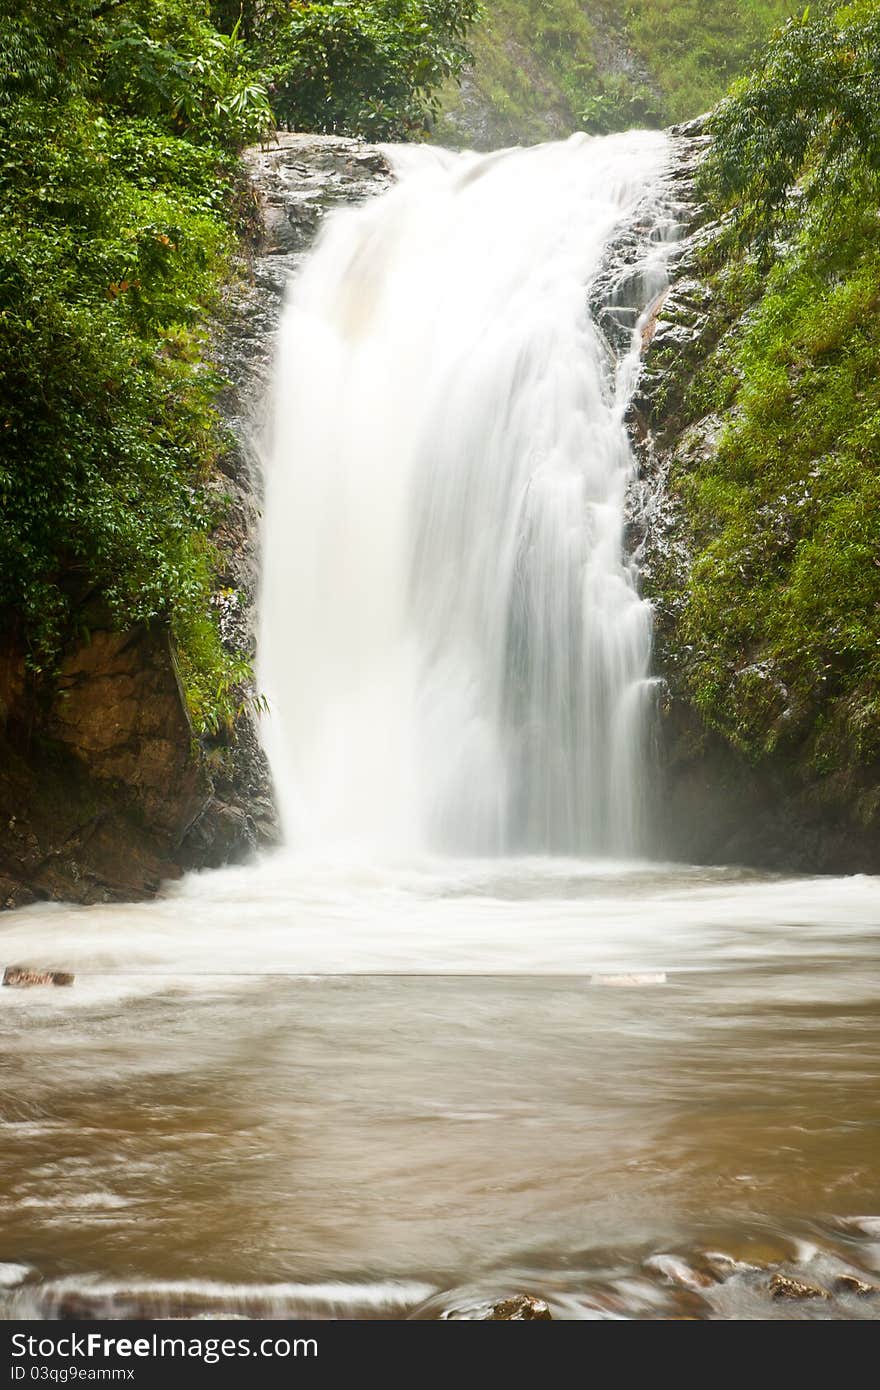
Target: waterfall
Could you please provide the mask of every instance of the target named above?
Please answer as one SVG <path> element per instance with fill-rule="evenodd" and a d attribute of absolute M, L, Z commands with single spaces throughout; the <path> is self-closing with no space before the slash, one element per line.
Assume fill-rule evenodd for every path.
<path fill-rule="evenodd" d="M 618 362 L 590 314 L 587 294 L 611 238 L 657 180 L 666 160 L 667 138 L 657 132 L 633 132 L 479 155 L 403 146 L 389 151 L 399 177 L 393 189 L 371 202 L 333 215 L 297 278 L 279 332 L 274 430 L 267 467 L 258 677 L 271 709 L 264 731 L 288 841 L 299 846 L 354 846 L 395 851 L 619 853 L 637 848 L 642 797 L 645 693 L 651 642 L 651 609 L 640 597 L 623 548 L 624 498 L 633 463 L 623 420 L 638 350 Z"/>

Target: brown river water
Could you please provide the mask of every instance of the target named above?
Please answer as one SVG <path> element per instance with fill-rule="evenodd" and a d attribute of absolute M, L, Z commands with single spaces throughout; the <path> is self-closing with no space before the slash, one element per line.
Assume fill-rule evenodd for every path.
<path fill-rule="evenodd" d="M 52 965 L 76 971 L 72 989 L 0 990 L 0 1298 L 6 1317 L 213 1315 L 406 1318 L 479 1316 L 498 1298 L 521 1291 L 539 1294 L 561 1318 L 877 1318 L 880 1296 L 855 1292 L 841 1276 L 880 1286 L 880 886 L 874 878 L 784 879 L 730 870 L 541 859 L 495 862 L 426 860 L 408 865 L 305 863 L 280 855 L 251 867 L 193 877 L 151 905 L 24 909 L 0 920 L 0 964 Z M 789 1275 L 830 1296 L 795 1300 L 772 1296 L 774 1274 Z"/>

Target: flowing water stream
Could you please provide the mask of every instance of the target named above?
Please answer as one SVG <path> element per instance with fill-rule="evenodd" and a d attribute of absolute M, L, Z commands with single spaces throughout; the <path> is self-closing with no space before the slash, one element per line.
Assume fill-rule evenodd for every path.
<path fill-rule="evenodd" d="M 563 143 L 478 157 L 416 147 L 392 152 L 403 178 L 387 196 L 336 219 L 299 278 L 281 330 L 275 443 L 267 479 L 260 679 L 275 712 L 266 733 L 289 838 L 299 845 L 353 844 L 396 853 L 442 847 L 461 852 L 632 850 L 640 827 L 643 698 L 650 651 L 650 616 L 622 554 L 623 502 L 632 462 L 623 418 L 635 357 L 616 363 L 589 312 L 586 288 L 600 267 L 610 237 L 658 180 L 668 153 L 664 134 L 637 132 L 601 140 L 578 135 Z M 663 240 L 641 276 L 646 305 L 663 283 Z"/>
<path fill-rule="evenodd" d="M 586 311 L 587 288 L 617 227 L 650 195 L 668 157 L 664 136 L 632 134 L 479 157 L 395 150 L 400 184 L 376 201 L 334 216 L 294 287 L 280 335 L 275 432 L 268 464 L 260 674 L 273 706 L 266 730 L 288 847 L 251 865 L 188 877 L 150 904 L 31 908 L 0 918 L 0 960 L 75 970 L 72 989 L 0 992 L 0 1304 L 10 1316 L 113 1315 L 476 1316 L 499 1296 L 531 1290 L 563 1317 L 877 1317 L 880 1301 L 845 1281 L 880 1284 L 880 1025 L 876 879 L 803 879 L 653 863 L 637 856 L 648 832 L 643 815 L 650 616 L 622 550 L 625 492 L 631 466 L 622 419 L 638 355 L 614 359 Z M 828 1292 L 829 1298 L 773 1299 L 769 1279 L 782 1271 Z M 642 268 L 645 305 L 663 280 L 663 238 Z"/>

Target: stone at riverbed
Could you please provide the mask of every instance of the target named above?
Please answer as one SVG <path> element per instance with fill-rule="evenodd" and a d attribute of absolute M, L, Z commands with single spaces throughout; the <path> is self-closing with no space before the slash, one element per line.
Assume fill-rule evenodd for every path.
<path fill-rule="evenodd" d="M 517 1295 L 494 1305 L 486 1320 L 552 1320 L 552 1315 L 545 1301 L 530 1295 Z"/>
<path fill-rule="evenodd" d="M 826 1299 L 830 1296 L 825 1289 L 804 1283 L 798 1280 L 782 1274 L 775 1274 L 771 1279 L 769 1285 L 771 1296 L 776 1299 L 806 1300 L 811 1299 Z"/>
<path fill-rule="evenodd" d="M 844 1274 L 837 1277 L 835 1281 L 835 1291 L 842 1294 L 851 1294 L 861 1297 L 871 1297 L 880 1295 L 880 1287 L 863 1281 L 855 1276 Z"/>
<path fill-rule="evenodd" d="M 74 974 L 58 970 L 36 970 L 28 967 L 18 966 L 9 966 L 5 968 L 2 982 L 3 986 L 19 988 L 50 985 L 57 986 L 71 986 L 74 982 Z"/>

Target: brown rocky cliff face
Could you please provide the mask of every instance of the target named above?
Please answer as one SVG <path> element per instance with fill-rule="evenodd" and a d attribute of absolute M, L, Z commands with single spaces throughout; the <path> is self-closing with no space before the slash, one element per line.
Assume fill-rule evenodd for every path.
<path fill-rule="evenodd" d="M 180 838 L 201 808 L 202 777 L 193 749 L 193 738 L 167 638 L 138 631 L 123 633 L 99 630 L 86 644 L 74 648 L 62 662 L 46 732 L 88 768 L 94 780 L 128 787 L 143 817 L 158 833 Z"/>
<path fill-rule="evenodd" d="M 0 650 L 0 906 L 15 907 L 42 897 L 83 902 L 150 896 L 163 879 L 180 875 L 186 832 L 202 811 L 210 789 L 194 743 L 166 635 L 137 629 L 126 633 L 99 630 L 67 651 L 51 691 L 34 692 L 27 679 L 23 651 L 9 638 Z"/>
<path fill-rule="evenodd" d="M 0 615 L 0 908 L 14 908 L 43 898 L 87 903 L 148 897 L 186 870 L 239 861 L 277 837 L 270 775 L 252 717 L 245 711 L 230 739 L 196 741 L 189 722 L 168 637 L 162 629 L 116 632 L 101 615 L 98 601 L 89 639 L 72 641 L 53 680 L 37 688 L 27 676 L 24 650 Z M 215 539 L 223 558 L 216 599 L 222 637 L 234 648 L 254 654 L 261 492 L 260 441 L 266 432 L 274 338 L 286 286 L 329 209 L 374 195 L 390 183 L 391 173 L 381 152 L 352 139 L 287 135 L 267 149 L 246 152 L 245 163 L 262 220 L 262 234 L 228 290 L 223 314 L 214 329 L 214 356 L 230 381 L 220 403 L 233 440 L 212 484 L 227 502 Z"/>

